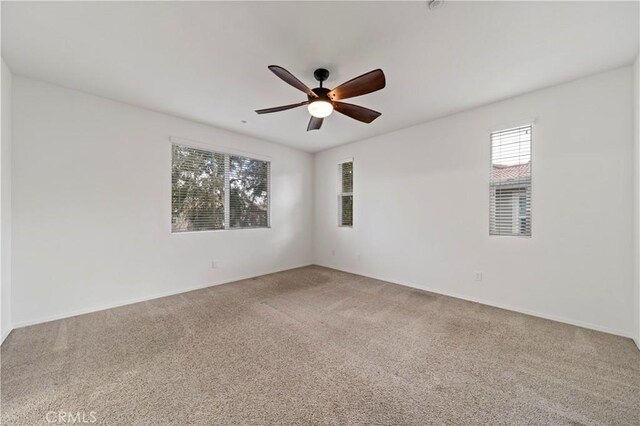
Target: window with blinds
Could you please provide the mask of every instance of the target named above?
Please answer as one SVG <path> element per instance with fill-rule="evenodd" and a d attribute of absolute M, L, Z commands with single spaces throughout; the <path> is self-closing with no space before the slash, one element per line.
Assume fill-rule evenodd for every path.
<path fill-rule="evenodd" d="M 270 162 L 253 159 L 246 157 L 208 151 L 181 145 L 172 145 L 172 232 L 179 232 L 269 227 Z"/>
<path fill-rule="evenodd" d="M 269 226 L 268 207 L 269 197 L 269 174 L 270 162 L 233 155 L 229 157 L 229 212 L 228 221 L 230 228 L 252 228 Z"/>
<path fill-rule="evenodd" d="M 531 159 L 532 125 L 492 132 L 490 136 L 491 150 L 490 192 L 490 235 L 521 236 L 531 236 Z"/>
<path fill-rule="evenodd" d="M 339 226 L 348 227 L 353 226 L 353 161 L 349 161 L 338 164 L 338 183 L 339 187 L 338 204 L 338 208 Z"/>

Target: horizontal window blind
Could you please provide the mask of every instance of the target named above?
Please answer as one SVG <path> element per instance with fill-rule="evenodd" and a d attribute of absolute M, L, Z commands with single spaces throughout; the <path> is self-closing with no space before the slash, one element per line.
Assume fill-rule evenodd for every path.
<path fill-rule="evenodd" d="M 241 228 L 268 227 L 269 177 L 269 162 L 257 160 L 239 156 L 229 156 L 229 177 L 230 196 L 229 201 L 229 219 L 231 228 Z"/>
<path fill-rule="evenodd" d="M 338 208 L 339 226 L 353 226 L 353 161 L 340 163 L 338 167 L 339 193 Z"/>
<path fill-rule="evenodd" d="M 491 150 L 490 192 L 490 235 L 525 236 L 531 236 L 531 159 L 532 125 L 492 132 L 490 136 Z"/>
<path fill-rule="evenodd" d="M 266 227 L 269 225 L 270 162 L 257 160 L 246 157 L 208 151 L 181 145 L 172 145 L 172 231 L 177 232 Z"/>
<path fill-rule="evenodd" d="M 225 193 L 225 158 L 223 154 L 211 152 L 178 145 L 172 145 L 172 232 L 224 229 L 224 222 L 225 211 L 224 207 Z"/>

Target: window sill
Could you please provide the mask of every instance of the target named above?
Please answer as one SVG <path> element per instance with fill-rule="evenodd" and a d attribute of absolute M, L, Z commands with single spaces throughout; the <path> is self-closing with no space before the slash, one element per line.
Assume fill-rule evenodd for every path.
<path fill-rule="evenodd" d="M 206 230 L 184 231 L 173 231 L 169 232 L 173 235 L 186 234 L 202 233 L 215 232 L 233 231 L 240 230 L 257 230 L 272 229 L 271 225 L 266 227 L 252 227 L 234 228 L 216 229 Z"/>

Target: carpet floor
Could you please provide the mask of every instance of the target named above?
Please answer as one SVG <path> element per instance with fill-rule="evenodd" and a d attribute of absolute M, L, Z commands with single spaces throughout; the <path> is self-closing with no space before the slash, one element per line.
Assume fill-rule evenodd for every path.
<path fill-rule="evenodd" d="M 84 421 L 114 425 L 370 424 L 375 425 L 473 424 L 634 425 L 640 424 L 640 353 L 629 339 L 451 298 L 329 269 L 312 266 L 14 330 L 1 348 L 1 406 L 2 425 L 36 425 L 59 421 L 59 413 L 85 414 Z"/>

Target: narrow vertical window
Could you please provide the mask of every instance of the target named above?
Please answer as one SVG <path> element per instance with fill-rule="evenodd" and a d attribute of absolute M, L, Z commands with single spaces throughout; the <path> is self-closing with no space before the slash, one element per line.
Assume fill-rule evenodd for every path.
<path fill-rule="evenodd" d="M 514 128 L 491 133 L 490 141 L 491 145 L 490 200 L 490 235 L 523 236 L 531 236 L 531 159 L 532 125 Z"/>
<path fill-rule="evenodd" d="M 339 226 L 348 227 L 353 227 L 353 162 L 351 159 L 350 161 L 344 162 L 338 165 L 338 183 L 339 187 L 338 208 Z"/>

